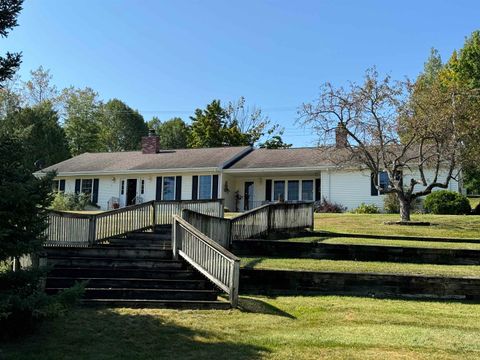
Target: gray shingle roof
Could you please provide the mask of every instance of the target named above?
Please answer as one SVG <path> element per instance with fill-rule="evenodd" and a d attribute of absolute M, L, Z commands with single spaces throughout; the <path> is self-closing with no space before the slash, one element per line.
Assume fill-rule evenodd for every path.
<path fill-rule="evenodd" d="M 256 149 L 231 166 L 230 169 L 258 169 L 262 168 L 266 169 L 270 168 L 311 167 L 338 165 L 342 156 L 345 157 L 347 154 L 347 150 L 337 148 L 333 147 L 290 148 L 288 149 Z"/>
<path fill-rule="evenodd" d="M 190 149 L 164 150 L 156 154 L 144 154 L 140 151 L 128 152 L 94 153 L 85 153 L 43 169 L 45 171 L 57 170 L 58 173 L 104 172 L 111 172 L 157 170 L 173 169 L 196 168 L 215 168 L 222 167 L 227 163 L 231 161 L 241 154 L 250 150 L 250 147 L 232 147 L 212 148 Z"/>

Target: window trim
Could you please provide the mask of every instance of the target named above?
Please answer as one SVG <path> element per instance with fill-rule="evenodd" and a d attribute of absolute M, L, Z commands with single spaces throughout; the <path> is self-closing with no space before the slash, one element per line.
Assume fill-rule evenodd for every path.
<path fill-rule="evenodd" d="M 94 185 L 95 179 L 97 178 L 80 178 L 80 189 L 79 194 L 86 194 L 88 193 L 84 193 L 82 190 L 84 180 L 90 180 L 91 182 L 91 191 L 89 195 L 89 201 L 93 203 Z"/>
<path fill-rule="evenodd" d="M 163 201 L 171 201 L 175 200 L 176 196 L 176 176 L 163 176 L 162 179 L 162 192 L 161 197 Z M 165 181 L 168 177 L 169 178 L 173 179 L 173 184 L 172 199 L 165 200 L 165 191 L 166 187 L 165 185 Z"/>
<path fill-rule="evenodd" d="M 284 201 L 299 201 L 303 202 L 304 201 L 311 202 L 315 201 L 315 181 L 318 177 L 307 178 L 301 177 L 299 178 L 271 178 L 265 179 L 265 182 L 269 180 L 271 181 L 271 188 L 270 192 L 271 200 L 269 200 L 275 202 L 279 200 L 274 197 L 275 182 L 284 182 Z M 299 181 L 299 200 L 288 200 L 289 195 L 288 192 L 288 181 Z M 303 181 L 310 181 L 312 184 L 312 189 L 311 194 L 312 200 L 303 200 Z"/>

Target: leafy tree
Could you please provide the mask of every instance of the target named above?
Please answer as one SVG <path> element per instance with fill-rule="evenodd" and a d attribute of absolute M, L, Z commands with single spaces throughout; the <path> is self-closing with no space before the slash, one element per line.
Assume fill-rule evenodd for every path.
<path fill-rule="evenodd" d="M 274 136 L 258 146 L 261 148 L 274 149 L 284 149 L 292 147 L 292 144 L 285 143 L 282 138 L 281 135 L 274 135 Z"/>
<path fill-rule="evenodd" d="M 163 149 L 180 149 L 187 148 L 189 132 L 189 128 L 181 118 L 176 117 L 159 124 L 156 128 L 156 133 L 158 134 L 160 143 L 160 147 Z M 154 126 L 150 128 L 155 128 Z"/>
<path fill-rule="evenodd" d="M 29 161 L 25 161 L 24 155 L 30 151 L 23 139 L 5 133 L 0 135 L 0 262 L 10 257 L 18 257 L 24 254 L 35 252 L 40 249 L 43 239 L 43 231 L 46 227 L 46 209 L 50 203 L 51 181 L 53 174 L 38 180 L 32 173 Z"/>
<path fill-rule="evenodd" d="M 100 131 L 100 141 L 104 151 L 125 151 L 136 150 L 140 149 L 141 137 L 147 135 L 148 128 L 142 116 L 138 111 L 134 110 L 118 99 L 112 99 L 102 106 L 102 111 Z"/>
<path fill-rule="evenodd" d="M 420 85 L 407 82 L 393 82 L 388 76 L 381 79 L 375 69 L 367 71 L 363 84 L 351 84 L 348 89 L 334 87 L 328 83 L 323 86 L 318 101 L 312 104 L 304 104 L 300 112 L 304 124 L 316 130 L 324 141 L 330 141 L 332 132 L 340 131 L 348 138 L 343 150 L 337 152 L 339 166 L 351 166 L 359 163 L 370 171 L 376 188 L 386 194 L 394 193 L 398 196 L 402 221 L 410 221 L 411 204 L 418 198 L 430 193 L 436 188 L 446 189 L 451 181 L 458 178 L 458 174 L 464 165 L 460 161 L 465 139 L 465 123 L 473 124 L 477 118 L 468 105 L 468 96 L 463 93 L 456 93 L 454 89 L 447 89 L 437 82 L 419 97 L 411 97 Z M 378 179 L 381 171 L 387 171 L 388 183 L 385 188 L 381 188 Z M 410 181 L 404 183 L 402 175 L 408 175 Z M 427 176 L 427 170 L 433 172 L 433 176 Z M 462 117 L 465 121 L 459 122 Z"/>
<path fill-rule="evenodd" d="M 30 71 L 31 78 L 24 83 L 24 87 L 25 97 L 31 106 L 39 104 L 43 102 L 48 101 L 55 105 L 58 101 L 58 97 L 59 93 L 56 87 L 52 82 L 52 75 L 50 74 L 50 70 L 44 68 L 41 66 L 35 70 Z"/>
<path fill-rule="evenodd" d="M 10 30 L 18 25 L 17 20 L 18 15 L 22 9 L 23 0 L 2 0 L 0 3 L 0 36 L 4 38 L 8 36 Z M 7 52 L 4 58 L 0 56 L 0 88 L 2 88 L 5 81 L 11 79 L 21 64 L 21 53 L 13 53 Z"/>
<path fill-rule="evenodd" d="M 9 114 L 2 124 L 2 132 L 5 134 L 16 135 L 22 138 L 25 144 L 26 151 L 24 155 L 26 166 L 33 170 L 35 164 L 39 159 L 44 166 L 51 165 L 69 158 L 70 156 L 64 130 L 59 124 L 59 118 L 57 113 L 48 101 L 38 105 L 21 109 L 11 114 Z"/>
<path fill-rule="evenodd" d="M 78 89 L 71 87 L 62 91 L 62 101 L 64 104 L 65 114 L 64 127 L 66 136 L 71 154 L 75 156 L 87 152 L 98 152 L 102 148 L 100 140 L 101 109 L 102 105 L 96 92 L 90 88 Z"/>

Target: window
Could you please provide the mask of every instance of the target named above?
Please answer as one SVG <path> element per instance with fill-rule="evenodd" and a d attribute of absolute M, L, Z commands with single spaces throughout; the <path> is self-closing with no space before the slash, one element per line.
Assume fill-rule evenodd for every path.
<path fill-rule="evenodd" d="M 163 184 L 163 200 L 174 200 L 175 198 L 175 177 L 164 177 Z"/>
<path fill-rule="evenodd" d="M 145 180 L 142 179 L 141 182 L 141 194 L 144 194 L 145 190 Z"/>
<path fill-rule="evenodd" d="M 385 171 L 383 171 L 379 173 L 379 181 L 380 193 L 385 190 L 388 189 L 389 185 L 389 177 L 387 172 Z"/>
<path fill-rule="evenodd" d="M 303 180 L 302 183 L 302 200 L 305 201 L 313 201 L 313 180 Z"/>
<path fill-rule="evenodd" d="M 125 191 L 125 180 L 122 180 L 121 183 L 121 195 L 124 195 Z"/>
<path fill-rule="evenodd" d="M 82 193 L 90 195 L 92 193 L 92 189 L 93 185 L 92 179 L 82 179 L 81 184 L 81 191 Z"/>
<path fill-rule="evenodd" d="M 288 181 L 288 200 L 291 201 L 299 200 L 299 181 L 297 180 L 293 180 L 295 181 Z"/>
<path fill-rule="evenodd" d="M 54 192 L 58 192 L 59 190 L 59 180 L 54 180 L 52 184 L 52 191 Z"/>
<path fill-rule="evenodd" d="M 199 176 L 198 197 L 200 199 L 211 199 L 212 195 L 212 177 L 209 175 L 201 175 L 203 176 Z"/>
<path fill-rule="evenodd" d="M 274 201 L 285 200 L 285 181 L 274 181 L 273 198 Z"/>

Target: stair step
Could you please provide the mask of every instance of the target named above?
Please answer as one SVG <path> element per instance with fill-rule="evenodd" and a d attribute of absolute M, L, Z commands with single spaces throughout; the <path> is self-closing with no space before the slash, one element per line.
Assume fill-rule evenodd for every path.
<path fill-rule="evenodd" d="M 118 258 L 88 257 L 58 257 L 54 256 L 52 257 L 48 257 L 48 264 L 60 267 L 107 267 L 116 268 L 135 269 L 148 268 L 177 269 L 181 269 L 185 266 L 182 262 L 173 260 L 159 259 L 152 259 Z"/>
<path fill-rule="evenodd" d="M 197 290 L 175 289 L 153 289 L 123 288 L 94 288 L 86 287 L 84 295 L 84 299 L 124 299 L 167 300 L 217 300 L 217 292 L 214 290 Z M 47 294 L 55 294 L 64 289 L 61 287 L 59 288 L 46 288 L 45 290 Z"/>
<path fill-rule="evenodd" d="M 147 259 L 172 259 L 172 251 L 168 250 L 148 247 L 133 247 L 129 246 L 119 247 L 112 247 L 108 245 L 104 246 L 100 246 L 88 248 L 50 248 L 46 250 L 48 257 L 63 257 L 77 257 L 100 258 L 124 258 Z"/>
<path fill-rule="evenodd" d="M 133 239 L 144 240 L 150 240 L 154 241 L 163 240 L 171 240 L 172 235 L 170 230 L 170 232 L 161 233 L 149 232 L 139 232 L 131 233 L 127 234 L 125 238 L 135 240 Z"/>
<path fill-rule="evenodd" d="M 168 240 L 154 241 L 149 240 L 145 240 L 117 239 L 110 239 L 108 243 L 100 244 L 102 245 L 97 246 L 101 248 L 107 247 L 112 248 L 122 248 L 126 247 L 135 248 L 143 248 L 155 250 L 172 250 L 172 242 Z"/>
<path fill-rule="evenodd" d="M 85 299 L 81 302 L 88 306 L 102 306 L 115 307 L 138 308 L 162 308 L 185 309 L 205 309 L 226 310 L 231 308 L 230 302 L 215 300 L 211 301 L 193 300 L 174 300 L 130 299 Z"/>
<path fill-rule="evenodd" d="M 162 289 L 177 289 L 192 290 L 213 289 L 213 286 L 205 280 L 195 279 L 155 279 L 133 278 L 99 278 L 77 277 L 52 277 L 48 276 L 46 283 L 46 287 L 51 288 L 65 288 L 73 286 L 77 282 L 88 281 L 87 287 L 92 288 L 119 288 Z"/>
<path fill-rule="evenodd" d="M 55 267 L 50 271 L 49 276 L 64 277 L 107 278 L 132 278 L 155 279 L 202 279 L 201 275 L 190 268 L 186 267 L 182 269 L 128 269 L 105 267 Z"/>

